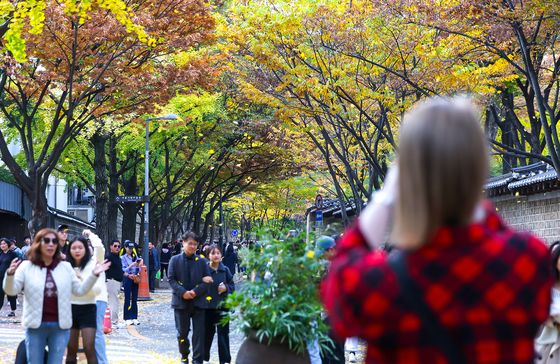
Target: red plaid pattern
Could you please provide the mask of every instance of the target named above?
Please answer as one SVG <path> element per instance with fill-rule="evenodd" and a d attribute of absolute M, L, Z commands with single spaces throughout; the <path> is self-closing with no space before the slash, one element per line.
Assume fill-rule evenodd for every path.
<path fill-rule="evenodd" d="M 489 212 L 484 222 L 458 228 L 441 228 L 430 243 L 409 254 L 407 263 L 410 276 L 424 294 L 423 298 L 463 352 L 468 363 L 533 363 L 533 340 L 540 325 L 548 316 L 553 279 L 547 246 L 530 234 L 515 232 L 506 226 L 491 207 Z M 386 253 L 369 249 L 358 227 L 356 223 L 344 235 L 337 247 L 337 252 L 328 274 L 322 284 L 322 296 L 334 331 L 340 338 L 359 336 L 368 342 L 367 363 L 448 363 L 441 352 L 430 344 L 423 333 L 421 320 L 405 305 L 395 275 L 386 262 Z"/>

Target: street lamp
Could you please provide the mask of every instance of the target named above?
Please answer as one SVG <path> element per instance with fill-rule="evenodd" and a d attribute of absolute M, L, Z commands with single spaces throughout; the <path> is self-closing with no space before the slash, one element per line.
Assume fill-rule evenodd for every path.
<path fill-rule="evenodd" d="M 145 146 L 145 178 L 144 185 L 145 189 L 144 194 L 144 233 L 143 252 L 142 256 L 144 263 L 147 268 L 148 278 L 149 276 L 149 266 L 148 262 L 149 256 L 149 246 L 148 248 L 149 240 L 149 125 L 150 121 L 165 120 L 176 120 L 180 118 L 174 114 L 170 114 L 160 117 L 146 117 L 145 121 L 146 123 Z"/>

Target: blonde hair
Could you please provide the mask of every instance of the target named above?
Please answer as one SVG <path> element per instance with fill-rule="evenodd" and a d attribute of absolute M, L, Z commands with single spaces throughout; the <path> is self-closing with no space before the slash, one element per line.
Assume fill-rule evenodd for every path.
<path fill-rule="evenodd" d="M 439 227 L 465 225 L 470 222 L 477 204 L 482 196 L 482 188 L 488 172 L 488 151 L 485 136 L 479 123 L 480 119 L 476 109 L 468 99 L 462 97 L 450 98 L 433 98 L 424 102 L 406 114 L 400 132 L 398 197 L 396 204 L 394 229 L 392 239 L 403 248 L 416 248 L 428 241 Z"/>

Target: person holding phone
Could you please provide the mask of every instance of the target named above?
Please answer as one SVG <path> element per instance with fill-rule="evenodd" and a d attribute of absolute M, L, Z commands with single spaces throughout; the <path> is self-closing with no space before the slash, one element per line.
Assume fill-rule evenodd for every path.
<path fill-rule="evenodd" d="M 127 325 L 139 325 L 137 301 L 138 297 L 139 281 L 140 267 L 142 264 L 142 259 L 137 256 L 136 249 L 136 244 L 130 240 L 126 240 L 124 244 L 125 252 L 121 257 L 121 261 L 123 273 L 124 303 L 123 317 Z"/>
<path fill-rule="evenodd" d="M 548 316 L 553 279 L 550 268 L 548 249 L 539 239 L 528 233 L 520 233 L 505 224 L 491 204 L 483 199 L 483 186 L 488 175 L 488 161 L 489 151 L 477 112 L 470 102 L 462 98 L 432 98 L 406 114 L 400 131 L 398 160 L 387 176 L 383 190 L 375 194 L 353 226 L 344 233 L 326 278 L 322 284 L 322 295 L 333 329 L 339 338 L 360 337 L 368 343 L 366 363 L 532 363 L 534 354 L 533 341 L 540 325 Z M 388 254 L 379 249 L 387 240 L 397 249 Z"/>

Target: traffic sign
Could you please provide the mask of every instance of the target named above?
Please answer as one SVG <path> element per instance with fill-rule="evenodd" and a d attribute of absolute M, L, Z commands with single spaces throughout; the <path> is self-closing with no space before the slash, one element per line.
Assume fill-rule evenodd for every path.
<path fill-rule="evenodd" d="M 123 203 L 128 203 L 145 202 L 147 199 L 143 196 L 117 196 L 115 199 L 116 202 Z"/>
<path fill-rule="evenodd" d="M 231 231 L 231 236 L 234 238 L 238 236 L 238 230 L 235 229 Z"/>
<path fill-rule="evenodd" d="M 316 211 L 316 216 L 315 220 L 317 224 L 322 224 L 323 222 L 323 211 L 319 210 Z"/>

